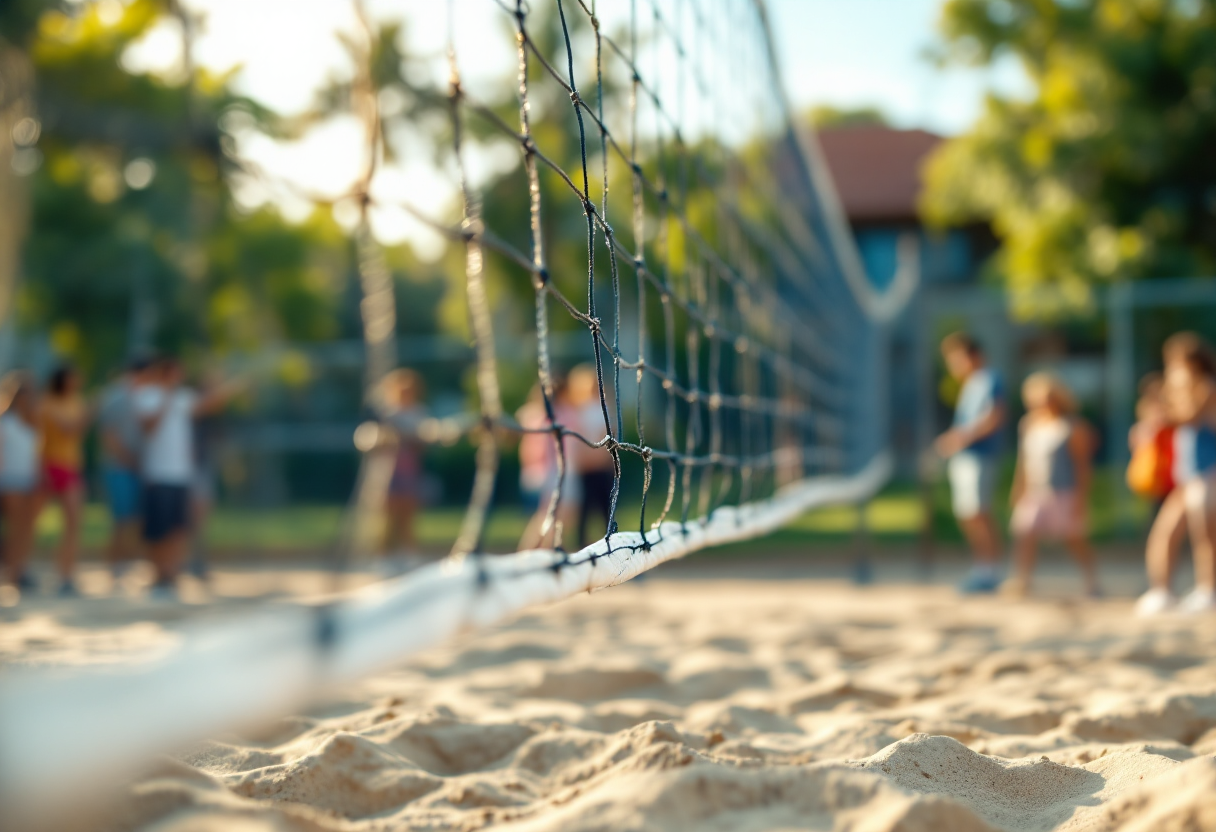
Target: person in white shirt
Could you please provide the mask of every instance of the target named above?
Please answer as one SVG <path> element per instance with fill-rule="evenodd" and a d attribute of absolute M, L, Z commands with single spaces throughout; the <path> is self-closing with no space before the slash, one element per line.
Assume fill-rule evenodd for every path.
<path fill-rule="evenodd" d="M 111 515 L 112 524 L 111 535 L 105 550 L 105 557 L 115 579 L 119 578 L 140 548 L 140 515 L 141 509 L 140 450 L 143 439 L 141 427 L 134 411 L 134 398 L 137 391 L 148 382 L 151 361 L 144 356 L 131 361 L 121 377 L 107 389 L 100 404 L 98 419 L 101 472 L 107 506 Z"/>
<path fill-rule="evenodd" d="M 948 459 L 948 470 L 954 514 L 971 548 L 974 560 L 971 571 L 958 587 L 965 594 L 995 592 L 1001 582 L 998 567 L 1001 543 L 993 511 L 993 498 L 999 466 L 1000 434 L 1007 410 L 1000 376 L 987 366 L 982 348 L 968 333 L 955 332 L 941 341 L 941 353 L 951 376 L 961 384 L 953 425 L 934 442 L 938 455 Z"/>
<path fill-rule="evenodd" d="M 12 396 L 8 407 L 0 418 L 0 504 L 4 517 L 3 555 L 7 580 L 22 591 L 34 590 L 34 582 L 26 570 L 33 544 L 40 478 L 40 437 L 38 429 L 38 405 L 36 388 L 25 375 L 14 375 L 9 381 Z"/>
<path fill-rule="evenodd" d="M 156 574 L 155 593 L 171 595 L 187 549 L 191 512 L 191 487 L 195 479 L 194 422 L 197 417 L 218 411 L 244 387 L 240 382 L 218 385 L 204 397 L 184 385 L 182 367 L 176 360 L 166 359 L 159 362 L 154 374 L 155 382 L 137 390 L 132 401 L 144 435 L 139 471 L 143 482 L 143 533 Z"/>

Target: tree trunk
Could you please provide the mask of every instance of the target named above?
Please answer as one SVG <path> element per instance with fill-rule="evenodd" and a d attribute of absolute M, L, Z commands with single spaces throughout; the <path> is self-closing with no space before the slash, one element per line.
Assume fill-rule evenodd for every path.
<path fill-rule="evenodd" d="M 21 250 L 28 224 L 29 208 L 28 170 L 24 166 L 29 161 L 18 156 L 38 151 L 16 147 L 14 136 L 15 128 L 25 119 L 33 116 L 33 72 L 24 52 L 5 44 L 0 50 L 0 369 L 7 369 L 13 361 L 16 343 L 15 323 L 13 319 L 13 307 L 21 272 Z"/>

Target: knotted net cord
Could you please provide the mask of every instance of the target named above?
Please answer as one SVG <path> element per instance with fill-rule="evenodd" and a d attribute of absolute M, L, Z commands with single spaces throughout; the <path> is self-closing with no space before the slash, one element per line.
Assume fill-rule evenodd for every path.
<path fill-rule="evenodd" d="M 856 295 L 855 254 L 825 184 L 806 154 L 781 90 L 760 0 L 719 0 L 710 13 L 693 0 L 628 0 L 628 18 L 612 34 L 592 0 L 494 0 L 516 33 L 518 123 L 467 90 L 454 37 L 449 44 L 447 99 L 461 215 L 456 225 L 408 203 L 399 206 L 464 250 L 463 282 L 475 355 L 478 419 L 470 434 L 477 447 L 474 485 L 453 557 L 318 605 L 285 604 L 243 621 L 199 624 L 168 654 L 132 669 L 68 679 L 34 671 L 7 674 L 0 695 L 0 804 L 35 813 L 61 798 L 64 785 L 119 780 L 154 753 L 286 710 L 468 628 L 488 626 L 532 605 L 614 585 L 698 548 L 762 535 L 815 506 L 866 499 L 889 475 L 880 411 L 881 364 L 873 305 Z M 604 538 L 574 553 L 541 549 L 483 558 L 503 435 L 531 432 L 551 436 L 560 478 L 572 476 L 564 445 L 567 438 L 611 456 L 611 518 Z M 491 290 L 517 270 L 531 280 L 539 383 L 549 424 L 525 427 L 504 413 Z M 528 190 L 528 216 L 516 227 L 489 228 L 487 205 L 472 171 L 470 146 L 490 132 L 518 146 Z M 550 314 L 584 330 L 594 358 L 599 432 L 559 421 Z M 360 226 L 369 349 L 369 387 L 385 373 L 391 324 L 373 305 L 391 304 L 390 281 L 366 220 Z M 569 173 L 538 128 L 541 92 L 567 97 L 579 161 Z M 577 236 L 586 242 L 586 282 L 554 269 L 555 220 L 580 211 Z M 638 531 L 617 528 L 627 462 L 642 465 Z M 556 58 L 545 53 L 540 3 L 556 15 Z M 556 528 L 563 489 L 556 487 L 546 508 L 546 526 Z M 355 194 L 365 207 L 389 205 L 364 184 Z M 662 504 L 651 520 L 647 501 L 663 476 Z M 630 199 L 608 199 L 613 184 L 627 183 Z M 625 418 L 629 377 L 633 377 L 633 419 Z"/>
<path fill-rule="evenodd" d="M 761 0 L 726 0 L 719 14 L 709 15 L 689 0 L 629 0 L 628 22 L 610 36 L 593 0 L 547 0 L 561 27 L 555 57 L 547 56 L 532 28 L 539 15 L 526 0 L 492 0 L 509 17 L 516 37 L 518 125 L 465 89 L 456 42 L 456 0 L 448 0 L 447 105 L 462 221 L 450 226 L 416 205 L 378 199 L 365 184 L 356 195 L 364 206 L 397 207 L 464 249 L 464 289 L 475 356 L 479 418 L 464 422 L 477 448 L 474 483 L 453 555 L 483 552 L 504 435 L 544 432 L 554 441 L 557 485 L 549 492 L 541 536 L 553 531 L 564 564 L 559 517 L 564 483 L 572 474 L 566 438 L 609 454 L 613 476 L 606 540 L 617 531 L 626 455 L 642 461 L 638 527 L 645 547 L 675 508 L 682 529 L 697 515 L 703 523 L 718 507 L 767 497 L 780 485 L 807 476 L 860 468 L 881 450 L 872 396 L 861 395 L 875 326 L 873 299 L 856 297 L 856 254 L 788 109 Z M 536 375 L 547 419 L 545 427 L 524 426 L 503 411 L 486 265 L 492 255 L 530 275 L 535 307 Z M 529 196 L 526 246 L 512 241 L 519 229 L 489 229 L 468 164 L 470 122 L 517 145 Z M 602 434 L 557 418 L 550 305 L 586 328 L 595 370 Z M 557 211 L 543 196 L 542 175 L 552 175 L 574 199 L 586 227 L 586 300 L 580 305 L 552 274 L 543 216 Z M 532 112 L 537 90 L 552 92 L 553 84 L 569 102 L 578 143 L 577 166 L 572 174 L 534 136 Z M 625 171 L 631 192 L 630 212 L 619 212 L 631 231 L 631 246 L 619 238 L 609 221 L 610 165 Z M 731 141 L 723 139 L 730 101 L 757 102 L 777 115 L 767 126 L 761 117 Z M 623 298 L 621 274 L 632 269 L 636 281 L 630 320 L 637 330 L 636 353 L 628 356 L 622 344 Z M 597 292 L 597 256 L 606 260 L 611 295 L 609 321 L 601 317 Z M 661 507 L 647 522 L 657 463 L 667 474 Z M 623 370 L 634 377 L 633 424 L 624 419 Z M 377 505 L 388 482 L 382 477 L 351 503 Z M 624 105 L 610 94 L 613 64 L 628 93 Z M 592 102 L 578 83 L 588 65 L 595 80 Z M 696 94 L 700 121 L 689 130 L 689 86 Z M 665 104 L 660 81 L 674 75 L 673 105 Z M 591 45 L 580 50 L 576 24 L 589 26 Z M 367 392 L 383 373 L 369 368 Z M 265 172 L 244 164 L 246 172 L 267 181 Z M 697 208 L 710 193 L 714 209 Z M 599 178 L 590 174 L 598 148 Z M 663 61 L 664 44 L 677 67 Z M 649 53 L 653 71 L 642 70 Z"/>
<path fill-rule="evenodd" d="M 844 467 L 851 391 L 849 340 L 864 334 L 864 317 L 843 288 L 827 242 L 818 242 L 813 222 L 771 175 L 762 182 L 739 148 L 711 135 L 698 137 L 706 151 L 697 151 L 682 128 L 686 107 L 685 76 L 690 75 L 712 127 L 723 118 L 721 100 L 700 61 L 701 54 L 730 55 L 730 44 L 752 44 L 743 73 L 761 79 L 753 85 L 776 102 L 762 9 L 752 0 L 729 1 L 725 14 L 709 17 L 677 0 L 670 20 L 658 0 L 631 0 L 624 46 L 606 32 L 593 0 L 554 0 L 561 33 L 556 57 L 547 56 L 530 26 L 537 14 L 525 0 L 496 0 L 512 20 L 516 36 L 518 126 L 470 95 L 462 85 L 456 47 L 450 45 L 452 135 L 466 214 L 459 229 L 447 227 L 413 205 L 405 209 L 468 248 L 466 279 L 482 403 L 477 480 L 455 553 L 478 550 L 492 501 L 497 455 L 489 447 L 493 428 L 550 432 L 554 443 L 558 485 L 550 492 L 543 533 L 557 526 L 564 481 L 571 473 L 564 437 L 610 454 L 613 478 L 607 537 L 616 532 L 625 453 L 643 462 L 639 532 L 660 527 L 679 501 L 679 521 L 710 513 L 732 496 L 740 502 L 771 492 L 781 466 L 824 472 Z M 502 414 L 489 320 L 477 312 L 485 291 L 484 260 L 490 252 L 529 272 L 535 296 L 537 377 L 549 425 L 527 429 Z M 481 222 L 465 171 L 464 121 L 471 118 L 518 144 L 529 194 L 528 246 L 526 252 Z M 586 328 L 595 370 L 602 434 L 589 436 L 583 427 L 561 423 L 554 405 L 555 371 L 550 344 L 552 304 Z M 586 244 L 586 303 L 578 304 L 550 274 L 544 225 L 543 172 L 563 182 L 584 216 Z M 577 167 L 571 173 L 539 145 L 531 121 L 536 89 L 539 84 L 556 84 L 569 100 L 578 139 Z M 665 106 L 656 85 L 642 72 L 639 40 L 644 15 L 652 21 L 646 36 L 660 73 L 660 38 L 679 59 L 674 106 Z M 610 162 L 624 166 L 630 183 L 632 247 L 620 239 L 610 223 Z M 630 84 L 623 131 L 609 128 L 606 59 L 614 61 Z M 636 354 L 622 350 L 622 271 L 635 273 Z M 591 30 L 593 82 L 584 81 L 572 30 L 577 15 Z M 647 525 L 647 508 L 658 460 L 667 468 L 666 493 L 656 519 Z M 633 425 L 625 425 L 621 372 L 632 372 L 636 386 Z M 711 192 L 717 204 L 702 222 L 693 217 L 689 199 Z M 606 279 L 612 293 L 606 321 L 599 306 L 598 284 Z M 660 305 L 660 332 L 650 332 L 648 305 L 653 296 Z M 648 419 L 662 423 L 662 446 L 646 442 Z M 648 380 L 661 388 L 657 417 L 651 413 Z M 654 118 L 653 133 L 645 134 L 640 123 L 644 103 Z M 742 204 L 748 200 L 775 209 L 758 218 Z M 680 30 L 691 16 L 694 49 L 687 49 Z M 683 264 L 677 268 L 671 234 L 680 234 Z M 599 181 L 592 174 L 595 150 L 599 149 Z M 737 414 L 728 430 L 726 412 Z"/>

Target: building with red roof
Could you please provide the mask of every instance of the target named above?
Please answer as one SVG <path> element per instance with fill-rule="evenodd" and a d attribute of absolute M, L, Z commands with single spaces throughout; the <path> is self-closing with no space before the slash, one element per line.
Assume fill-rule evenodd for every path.
<path fill-rule="evenodd" d="M 924 185 L 923 170 L 928 157 L 945 139 L 924 129 L 901 130 L 879 125 L 861 125 L 824 129 L 818 133 L 818 141 L 871 280 L 880 288 L 889 283 L 895 273 L 897 241 L 902 234 L 912 232 L 920 236 L 922 281 L 926 283 L 968 282 L 974 280 L 983 260 L 995 249 L 995 241 L 985 227 L 939 231 L 927 231 L 919 218 L 918 203 Z"/>
<path fill-rule="evenodd" d="M 925 228 L 917 208 L 924 186 L 924 167 L 931 154 L 946 139 L 925 130 L 899 130 L 875 124 L 824 129 L 818 132 L 819 143 L 869 279 L 879 290 L 888 287 L 897 271 L 899 241 L 905 234 L 915 234 L 919 243 L 920 285 L 905 314 L 889 329 L 887 382 L 891 414 L 901 414 L 891 422 L 891 441 L 903 473 L 914 475 L 917 456 L 933 433 L 931 414 L 940 407 L 933 384 L 934 357 L 928 352 L 934 333 L 929 331 L 925 291 L 959 289 L 976 281 L 985 259 L 996 249 L 996 241 L 987 226 L 941 230 Z"/>

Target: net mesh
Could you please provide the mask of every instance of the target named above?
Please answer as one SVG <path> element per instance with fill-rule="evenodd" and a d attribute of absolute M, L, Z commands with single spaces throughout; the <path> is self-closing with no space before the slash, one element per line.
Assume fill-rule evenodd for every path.
<path fill-rule="evenodd" d="M 458 216 L 444 216 L 436 200 L 395 205 L 462 251 L 461 274 L 477 401 L 477 417 L 459 422 L 476 445 L 476 474 L 452 558 L 318 605 L 283 605 L 242 621 L 203 624 L 183 633 L 174 652 L 130 670 L 85 673 L 87 680 L 33 671 L 7 674 L 0 695 L 0 801 L 35 814 L 54 801 L 65 783 L 103 785 L 133 772 L 149 755 L 304 704 L 309 698 L 468 628 L 489 625 L 531 605 L 621 583 L 659 563 L 705 546 L 761 535 L 815 505 L 863 500 L 885 479 L 882 323 L 897 309 L 910 281 L 899 277 L 883 298 L 870 294 L 813 144 L 800 135 L 781 89 L 763 5 L 757 0 L 723 0 L 711 6 L 679 0 L 638 0 L 597 6 L 595 0 L 448 0 L 447 85 L 425 99 L 428 114 L 442 114 Z M 372 230 L 372 211 L 389 205 L 373 185 L 384 151 L 368 16 L 360 14 L 368 45 L 350 91 L 368 137 L 367 165 L 354 192 L 361 210 L 355 237 L 363 296 L 367 402 L 379 408 L 375 391 L 397 362 L 392 278 Z M 556 546 L 483 558 L 486 522 L 494 507 L 502 454 L 521 434 L 550 438 L 557 472 L 541 524 Z M 594 544 L 567 555 L 559 528 L 572 447 L 580 446 L 607 461 L 612 480 L 607 534 Z M 484 96 L 466 74 L 486 56 L 461 46 L 461 35 L 500 26 L 513 35 L 516 71 L 513 102 Z M 563 411 L 554 340 L 577 332 L 594 372 L 593 424 Z M 519 375 L 518 350 L 499 350 L 503 341 L 532 343 L 536 362 L 524 368 L 538 386 L 543 422 L 523 424 L 507 412 L 504 380 Z M 384 501 L 392 459 L 372 448 L 364 457 L 345 546 L 349 557 L 363 518 Z M 513 150 L 514 167 L 485 175 L 496 142 Z M 270 177 L 244 163 L 246 176 Z"/>
<path fill-rule="evenodd" d="M 641 547 L 661 538 L 665 519 L 703 520 L 721 506 L 759 499 L 802 477 L 858 467 L 877 451 L 875 414 L 862 393 L 875 326 L 845 280 L 850 265 L 823 190 L 783 98 L 761 3 L 731 0 L 709 9 L 683 1 L 632 0 L 601 16 L 595 2 L 567 0 L 541 4 L 502 0 L 495 4 L 516 38 L 516 112 L 480 98 L 465 85 L 458 34 L 468 11 L 451 2 L 447 93 L 452 162 L 462 209 L 459 224 L 446 224 L 414 203 L 400 207 L 462 246 L 469 331 L 476 348 L 476 385 L 480 406 L 476 476 L 455 554 L 481 551 L 505 435 L 537 432 L 551 434 L 557 463 L 557 485 L 550 490 L 543 529 L 561 546 L 560 511 L 572 441 L 609 457 L 613 479 L 607 541 L 625 523 L 639 531 Z M 535 340 L 536 377 L 546 417 L 544 426 L 524 425 L 504 413 L 492 297 L 529 284 L 534 297 L 534 331 L 507 335 Z M 587 361 L 595 367 L 598 419 L 574 423 L 556 404 L 559 382 L 550 344 L 552 332 L 584 329 Z M 527 188 L 527 213 L 504 217 L 493 209 L 500 192 L 480 193 L 470 174 L 470 158 L 496 138 L 515 146 L 522 176 L 504 181 Z M 636 517 L 623 519 L 620 500 L 627 487 L 637 497 Z M 581 216 L 583 251 L 576 255 L 574 216 Z M 358 502 L 374 505 L 378 495 L 366 493 Z"/>

